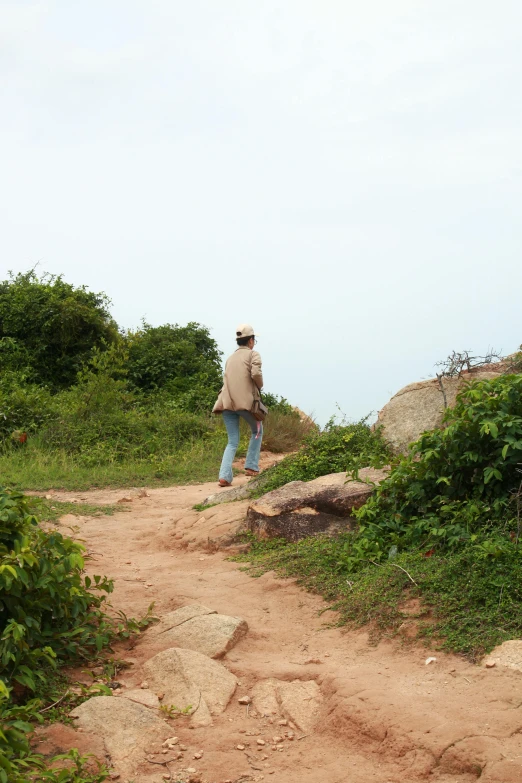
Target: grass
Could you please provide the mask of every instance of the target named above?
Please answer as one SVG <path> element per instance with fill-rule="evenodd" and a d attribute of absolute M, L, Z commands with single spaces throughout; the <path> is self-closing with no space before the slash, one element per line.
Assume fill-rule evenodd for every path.
<path fill-rule="evenodd" d="M 504 640 L 522 637 L 522 559 L 516 546 L 500 558 L 486 557 L 471 545 L 457 552 L 427 557 L 417 553 L 400 554 L 394 561 L 378 565 L 369 562 L 356 572 L 351 571 L 347 555 L 351 548 L 354 534 L 344 534 L 338 537 L 313 537 L 294 543 L 278 540 L 263 542 L 248 538 L 252 543 L 250 551 L 234 559 L 249 562 L 248 571 L 254 577 L 272 569 L 282 577 L 292 577 L 309 590 L 322 595 L 332 608 L 339 612 L 338 624 L 353 627 L 368 626 L 371 639 L 375 642 L 384 636 L 393 637 L 401 633 L 401 626 L 407 621 L 415 621 L 417 639 L 475 661 Z M 414 615 L 403 610 L 405 603 L 414 598 L 420 599 L 420 610 Z"/>
<path fill-rule="evenodd" d="M 121 512 L 126 509 L 120 505 L 116 506 L 115 504 L 105 505 L 97 505 L 93 504 L 51 500 L 35 499 L 36 512 L 41 522 L 56 522 L 62 517 L 68 514 L 72 514 L 78 516 L 99 516 L 112 515 L 117 511 Z"/>
<path fill-rule="evenodd" d="M 41 447 L 36 439 L 25 448 L 0 455 L 0 473 L 3 485 L 26 490 L 45 490 L 50 489 L 83 490 L 95 487 L 117 486 L 121 487 L 138 486 L 160 486 L 206 482 L 215 478 L 221 459 L 225 441 L 224 437 L 196 441 L 169 455 L 154 455 L 149 459 L 143 459 L 106 462 L 93 465 L 85 465 L 74 455 L 61 450 L 51 451 Z"/>
<path fill-rule="evenodd" d="M 34 436 L 21 448 L 6 448 L 0 454 L 0 473 L 2 485 L 24 490 L 43 491 L 50 489 L 85 490 L 94 487 L 168 486 L 208 482 L 216 479 L 227 437 L 221 418 L 217 416 L 210 434 L 192 440 L 170 450 L 152 454 L 148 457 L 111 459 L 103 451 L 99 458 L 86 459 L 84 455 L 61 448 L 50 448 L 44 441 L 43 436 Z M 297 415 L 289 415 L 274 411 L 267 420 L 263 448 L 278 452 L 298 447 L 306 437 L 312 425 L 308 422 L 301 423 Z M 241 439 L 237 457 L 245 456 L 250 434 L 248 427 L 241 421 Z"/>

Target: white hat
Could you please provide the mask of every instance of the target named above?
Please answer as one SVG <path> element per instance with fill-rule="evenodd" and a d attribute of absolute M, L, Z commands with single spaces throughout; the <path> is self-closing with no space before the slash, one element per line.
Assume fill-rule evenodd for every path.
<path fill-rule="evenodd" d="M 247 324 L 240 324 L 236 329 L 236 339 L 248 337 L 255 337 L 254 329 L 251 325 Z"/>

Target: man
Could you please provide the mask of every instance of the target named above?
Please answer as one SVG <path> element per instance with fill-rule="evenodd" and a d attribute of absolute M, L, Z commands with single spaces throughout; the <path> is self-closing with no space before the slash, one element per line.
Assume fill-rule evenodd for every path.
<path fill-rule="evenodd" d="M 251 436 L 245 463 L 245 471 L 248 476 L 259 475 L 259 461 L 263 432 L 262 423 L 256 420 L 251 411 L 254 401 L 258 396 L 263 384 L 261 357 L 254 349 L 256 338 L 253 327 L 248 324 L 242 324 L 236 328 L 236 341 L 239 348 L 228 358 L 225 366 L 224 383 L 212 412 L 222 414 L 228 436 L 228 443 L 224 452 L 219 475 L 219 486 L 224 487 L 230 486 L 233 479 L 232 464 L 239 444 L 240 434 L 240 418 L 244 419 L 251 428 Z"/>

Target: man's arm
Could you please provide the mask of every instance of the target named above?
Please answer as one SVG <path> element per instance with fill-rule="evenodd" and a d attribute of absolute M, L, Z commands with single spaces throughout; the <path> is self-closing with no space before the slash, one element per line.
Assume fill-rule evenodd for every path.
<path fill-rule="evenodd" d="M 262 366 L 261 358 L 259 353 L 255 351 L 252 351 L 251 376 L 258 389 L 262 389 L 263 385 Z"/>

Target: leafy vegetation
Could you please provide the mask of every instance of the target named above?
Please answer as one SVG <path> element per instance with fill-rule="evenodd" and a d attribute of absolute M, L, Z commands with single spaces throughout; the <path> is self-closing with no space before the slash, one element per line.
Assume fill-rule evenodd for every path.
<path fill-rule="evenodd" d="M 108 297 L 66 284 L 61 277 L 44 276 L 39 279 L 33 271 L 0 283 L 0 469 L 5 483 L 27 489 L 44 489 L 53 486 L 73 489 L 99 485 L 205 481 L 215 477 L 227 437 L 221 418 L 209 415 L 221 386 L 221 354 L 207 327 L 194 323 L 153 327 L 145 322 L 139 330 L 120 333 L 110 317 Z M 298 448 L 310 428 L 284 399 L 270 394 L 264 396 L 272 411 L 266 426 L 265 447 L 278 451 Z M 241 448 L 246 449 L 248 434 L 245 428 Z"/>
<path fill-rule="evenodd" d="M 522 527 L 522 375 L 508 375 L 469 384 L 459 393 L 455 407 L 446 413 L 444 428 L 423 434 L 406 455 L 394 461 L 389 478 L 380 485 L 373 496 L 356 514 L 361 525 L 357 532 L 331 538 L 319 537 L 291 544 L 282 541 L 254 542 L 247 558 L 254 563 L 254 573 L 274 568 L 284 575 L 295 576 L 310 589 L 320 592 L 339 609 L 342 623 L 371 624 L 376 637 L 385 631 L 397 631 L 407 618 L 400 607 L 407 598 L 422 598 L 422 607 L 416 620 L 419 634 L 437 639 L 442 646 L 475 659 L 498 643 L 522 634 L 522 554 L 520 538 Z"/>
<path fill-rule="evenodd" d="M 108 773 L 102 766 L 91 772 L 86 758 L 73 751 L 55 760 L 66 763 L 65 769 L 49 769 L 42 757 L 31 751 L 28 738 L 34 724 L 42 721 L 43 699 L 55 680 L 57 671 L 65 662 L 94 660 L 117 638 L 129 638 L 152 620 L 150 613 L 141 623 L 119 614 L 110 618 L 105 609 L 106 596 L 113 590 L 112 582 L 103 576 L 88 577 L 84 573 L 84 555 L 82 546 L 54 530 L 43 531 L 33 513 L 29 499 L 17 492 L 0 488 L 0 783 L 15 781 L 50 781 L 58 783 L 96 783 L 105 779 Z M 92 691 L 86 691 L 83 696 L 93 695 Z"/>
<path fill-rule="evenodd" d="M 112 343 L 118 338 L 117 327 L 109 313 L 109 301 L 106 295 L 90 292 L 84 287 L 75 287 L 58 276 L 45 275 L 39 279 L 34 270 L 16 275 L 0 283 L 0 370 L 21 372 L 26 379 L 56 390 L 67 387 L 75 382 L 76 375 L 90 355 L 93 348 Z"/>
<path fill-rule="evenodd" d="M 336 423 L 332 418 L 322 431 L 312 427 L 300 451 L 290 455 L 273 467 L 263 473 L 261 482 L 257 486 L 256 495 L 264 494 L 294 480 L 308 481 L 321 476 L 336 472 L 353 471 L 365 466 L 381 467 L 391 459 L 391 452 L 379 432 L 371 429 L 365 419 L 355 423 Z"/>

